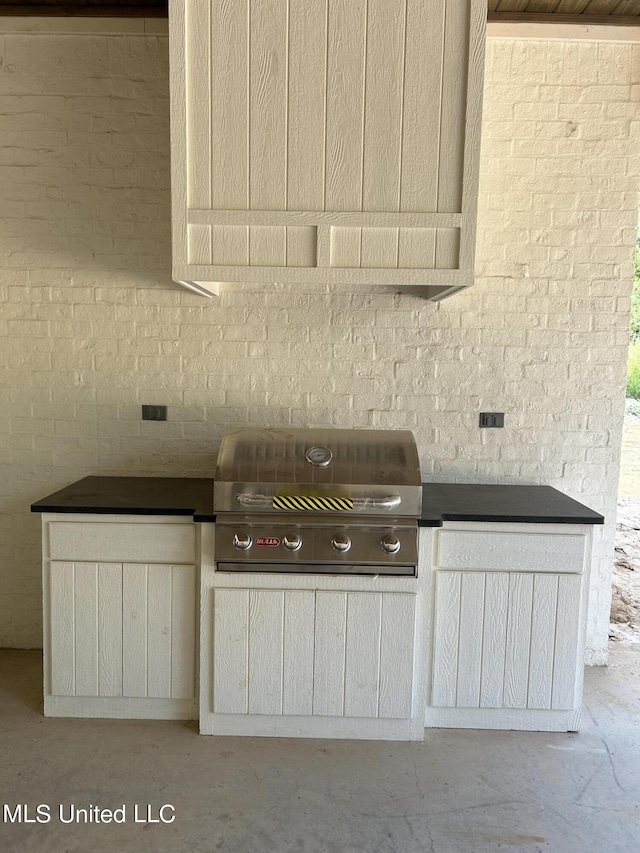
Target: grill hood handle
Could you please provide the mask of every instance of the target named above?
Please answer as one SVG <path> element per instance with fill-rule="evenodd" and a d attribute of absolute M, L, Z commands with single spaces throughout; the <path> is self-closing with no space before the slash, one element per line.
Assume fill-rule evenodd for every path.
<path fill-rule="evenodd" d="M 367 509 L 392 510 L 401 505 L 401 497 L 398 495 L 391 495 L 380 498 L 368 497 L 352 499 L 353 510 L 358 511 L 363 511 Z M 273 508 L 274 495 L 268 495 L 253 494 L 248 492 L 240 492 L 236 494 L 236 499 L 239 504 L 245 508 Z"/>

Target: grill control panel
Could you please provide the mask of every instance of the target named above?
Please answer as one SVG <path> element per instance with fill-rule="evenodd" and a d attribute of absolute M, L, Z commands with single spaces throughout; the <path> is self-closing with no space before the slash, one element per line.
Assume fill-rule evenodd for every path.
<path fill-rule="evenodd" d="M 340 523 L 282 524 L 282 519 L 257 523 L 245 517 L 223 518 L 219 516 L 216 525 L 215 563 L 239 563 L 246 566 L 245 571 L 267 571 L 263 566 L 271 564 L 292 565 L 284 571 L 310 572 L 317 565 L 317 572 L 349 572 L 352 566 L 371 566 L 370 573 L 385 573 L 386 568 L 393 567 L 389 573 L 415 574 L 417 559 L 417 525 L 402 523 L 394 525 L 362 524 L 346 526 Z M 400 571 L 400 567 L 406 567 L 406 571 Z"/>

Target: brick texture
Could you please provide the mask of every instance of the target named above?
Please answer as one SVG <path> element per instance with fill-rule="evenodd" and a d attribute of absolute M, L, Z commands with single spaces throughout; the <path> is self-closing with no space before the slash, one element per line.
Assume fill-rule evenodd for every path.
<path fill-rule="evenodd" d="M 607 515 L 607 525 L 596 533 L 588 635 L 588 661 L 605 662 L 634 242 L 638 208 L 640 46 L 628 44 L 491 40 L 488 45 L 476 287 L 436 306 L 412 295 L 374 292 L 358 295 L 302 286 L 228 287 L 218 300 L 206 301 L 170 281 L 168 46 L 166 36 L 3 34 L 0 45 L 0 645 L 32 648 L 41 644 L 40 518 L 29 513 L 30 502 L 87 474 L 211 476 L 221 432 L 230 424 L 411 428 L 416 435 L 426 480 L 551 484 Z M 505 411 L 505 430 L 478 430 L 478 411 Z M 168 404 L 167 423 L 141 422 L 140 404 Z"/>

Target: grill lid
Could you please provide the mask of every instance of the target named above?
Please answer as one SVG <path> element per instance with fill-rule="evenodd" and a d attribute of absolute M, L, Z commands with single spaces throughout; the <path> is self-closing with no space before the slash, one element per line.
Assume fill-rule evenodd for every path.
<path fill-rule="evenodd" d="M 358 510 L 373 514 L 386 513 L 418 515 L 421 502 L 421 479 L 417 450 L 413 434 L 406 430 L 284 429 L 266 429 L 244 428 L 229 431 L 224 435 L 218 457 L 214 488 L 214 507 L 216 511 L 316 511 L 347 512 Z"/>

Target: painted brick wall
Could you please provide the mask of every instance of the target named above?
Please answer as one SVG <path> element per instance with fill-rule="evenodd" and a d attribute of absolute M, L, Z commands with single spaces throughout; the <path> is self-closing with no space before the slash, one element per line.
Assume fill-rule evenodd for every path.
<path fill-rule="evenodd" d="M 640 45 L 490 40 L 488 53 L 476 287 L 437 306 L 413 296 L 376 293 L 356 296 L 304 287 L 238 287 L 209 302 L 170 283 L 167 38 L 162 36 L 3 34 L 0 41 L 0 646 L 37 646 L 41 643 L 39 517 L 29 514 L 30 502 L 87 474 L 212 475 L 218 441 L 227 424 L 407 427 L 415 431 L 425 478 L 434 480 L 552 484 L 607 515 L 608 525 L 597 533 L 589 626 L 589 661 L 605 660 L 613 532 L 640 162 Z M 479 410 L 506 411 L 506 430 L 480 431 L 476 424 Z M 166 403 L 170 409 L 168 423 L 141 423 L 140 403 Z"/>

